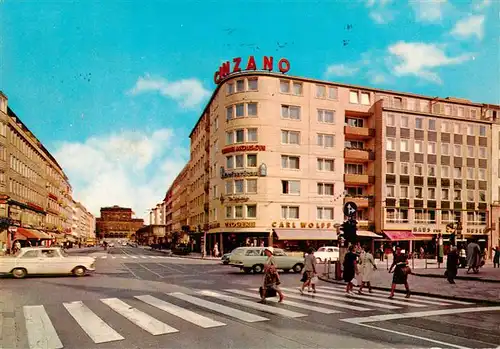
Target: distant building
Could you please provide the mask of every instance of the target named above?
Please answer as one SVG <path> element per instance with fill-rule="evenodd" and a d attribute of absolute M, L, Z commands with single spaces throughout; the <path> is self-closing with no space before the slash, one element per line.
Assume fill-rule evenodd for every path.
<path fill-rule="evenodd" d="M 101 239 L 126 238 L 130 239 L 135 232 L 144 226 L 144 220 L 142 219 L 132 218 L 133 212 L 131 208 L 127 208 L 116 206 L 110 207 L 105 207 L 100 209 L 100 217 L 96 218 L 96 228 L 97 236 Z"/>
<path fill-rule="evenodd" d="M 77 238 L 80 242 L 84 242 L 89 239 L 95 238 L 95 218 L 81 203 L 74 201 L 73 204 L 73 216 L 72 235 Z"/>

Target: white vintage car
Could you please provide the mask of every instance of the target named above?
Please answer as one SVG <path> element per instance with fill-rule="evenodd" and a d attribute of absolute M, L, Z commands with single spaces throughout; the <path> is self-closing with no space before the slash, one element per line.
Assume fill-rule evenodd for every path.
<path fill-rule="evenodd" d="M 229 265 L 238 268 L 246 273 L 250 273 L 252 270 L 256 273 L 262 273 L 264 269 L 264 265 L 267 259 L 267 258 L 264 252 L 265 248 L 263 247 L 239 247 L 232 251 L 229 257 Z M 300 257 L 287 255 L 282 249 L 274 248 L 274 254 L 278 269 L 281 269 L 287 272 L 292 269 L 295 273 L 300 273 L 304 266 L 304 259 L 301 255 Z"/>
<path fill-rule="evenodd" d="M 29 274 L 39 275 L 42 274 L 72 274 L 76 276 L 83 276 L 90 272 L 95 271 L 95 258 L 86 256 L 69 256 L 66 252 L 59 248 L 32 247 L 22 248 L 14 257 L 0 257 L 0 274 L 10 274 L 17 278 L 23 278 Z"/>

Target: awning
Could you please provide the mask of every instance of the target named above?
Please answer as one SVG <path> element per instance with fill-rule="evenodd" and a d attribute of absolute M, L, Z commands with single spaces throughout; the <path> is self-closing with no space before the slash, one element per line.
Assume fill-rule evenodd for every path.
<path fill-rule="evenodd" d="M 414 240 L 418 238 L 409 230 L 407 231 L 384 231 L 384 233 L 387 237 L 389 239 L 393 241 L 408 240 Z"/>
<path fill-rule="evenodd" d="M 383 237 L 371 231 L 362 230 L 358 230 L 356 233 L 357 236 L 366 237 L 380 238 Z"/>
<path fill-rule="evenodd" d="M 302 230 L 296 229 L 274 229 L 274 233 L 275 232 L 279 240 L 337 240 L 337 235 L 336 231 L 324 229 L 306 229 Z"/>
<path fill-rule="evenodd" d="M 27 240 L 27 238 L 23 235 L 20 234 L 16 232 L 14 236 L 14 240 Z"/>
<path fill-rule="evenodd" d="M 41 239 L 40 235 L 39 234 L 36 230 L 34 230 L 18 227 L 17 229 L 17 233 L 27 238 L 28 239 Z"/>
<path fill-rule="evenodd" d="M 48 234 L 42 231 L 38 230 L 34 230 L 40 237 L 40 239 L 52 239 L 52 237 Z"/>

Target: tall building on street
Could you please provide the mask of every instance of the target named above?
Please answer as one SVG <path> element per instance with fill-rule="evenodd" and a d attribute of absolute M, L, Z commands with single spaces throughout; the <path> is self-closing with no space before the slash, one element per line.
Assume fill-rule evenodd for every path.
<path fill-rule="evenodd" d="M 93 240 L 95 237 L 95 217 L 79 202 L 73 201 L 73 217 L 72 234 L 78 241 L 83 243 L 89 240 Z"/>
<path fill-rule="evenodd" d="M 144 219 L 133 218 L 133 212 L 131 208 L 126 208 L 115 205 L 111 207 L 104 207 L 100 209 L 100 217 L 96 218 L 96 234 L 99 239 L 131 239 L 139 229 L 144 226 Z"/>
<path fill-rule="evenodd" d="M 472 102 L 466 99 L 433 97 L 284 75 L 291 63 L 282 58 L 278 64 L 281 74 L 269 72 L 276 68 L 276 61 L 266 56 L 263 61 L 267 71 L 257 71 L 248 63 L 251 70 L 230 73 L 229 61 L 214 74 L 217 86 L 191 134 L 191 158 L 184 171 L 188 168 L 190 183 L 175 180 L 168 192 L 172 203 L 172 231 L 178 231 L 184 223 L 175 224 L 182 185 L 189 190 L 189 212 L 188 223 L 190 231 L 202 230 L 206 233 L 208 251 L 217 241 L 221 250 L 228 251 L 241 245 L 273 244 L 293 249 L 302 249 L 307 245 L 327 244 L 337 239 L 337 228 L 346 219 L 342 208 L 347 201 L 357 204 L 358 237 L 365 241 L 375 241 L 377 247 L 383 244 L 398 244 L 407 250 L 422 246 L 430 252 L 435 251 L 439 238 L 443 236 L 446 246 L 451 230 L 458 234 L 458 241 L 462 244 L 474 239 L 489 250 L 499 244 L 500 212 L 500 120 L 500 106 Z"/>
<path fill-rule="evenodd" d="M 28 244 L 35 245 L 42 244 L 46 245 L 56 242 L 72 241 L 71 231 L 73 214 L 72 205 L 72 189 L 68 178 L 57 161 L 20 119 L 8 105 L 8 98 L 0 91 L 0 219 L 2 223 L 0 230 L 0 252 L 11 248 L 15 240 L 19 240 L 23 246 Z"/>

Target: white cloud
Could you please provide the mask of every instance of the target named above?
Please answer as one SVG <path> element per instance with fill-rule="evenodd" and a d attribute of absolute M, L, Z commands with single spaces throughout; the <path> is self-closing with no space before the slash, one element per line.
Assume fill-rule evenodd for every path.
<path fill-rule="evenodd" d="M 180 103 L 182 107 L 189 108 L 197 107 L 201 103 L 210 95 L 210 92 L 204 88 L 202 82 L 193 78 L 180 80 L 171 82 L 163 78 L 156 78 L 146 75 L 143 77 L 139 77 L 133 88 L 129 92 L 130 94 L 135 95 L 148 92 L 158 92 L 162 95 L 173 99 Z"/>
<path fill-rule="evenodd" d="M 334 64 L 329 66 L 328 66 L 325 73 L 328 76 L 351 76 L 355 74 L 359 71 L 359 68 L 355 67 L 350 67 L 344 64 Z"/>
<path fill-rule="evenodd" d="M 388 23 L 393 20 L 395 16 L 394 12 L 385 7 L 394 0 L 367 0 L 366 5 L 370 10 L 369 16 L 375 22 L 379 24 L 384 24 Z"/>
<path fill-rule="evenodd" d="M 126 131 L 110 135 L 90 138 L 83 142 L 64 142 L 56 145 L 56 150 L 54 154 L 66 172 L 73 186 L 75 199 L 82 202 L 93 214 L 98 215 L 101 207 L 116 205 L 131 207 L 138 217 L 147 218 L 146 210 L 152 207 L 162 200 L 169 186 L 186 163 L 189 157 L 189 149 L 177 147 L 175 140 L 175 130 L 169 129 L 161 129 L 148 134 L 144 132 L 132 131 Z"/>
<path fill-rule="evenodd" d="M 422 43 L 417 42 L 411 43 L 401 41 L 388 47 L 388 50 L 392 57 L 390 57 L 394 66 L 394 75 L 401 76 L 413 75 L 432 82 L 441 83 L 440 77 L 433 69 L 443 66 L 458 64 L 462 63 L 472 58 L 472 54 L 465 54 L 454 57 L 449 57 L 439 45 Z"/>
<path fill-rule="evenodd" d="M 477 11 L 480 11 L 490 6 L 492 2 L 490 1 L 492 0 L 478 0 L 473 2 L 473 9 Z"/>
<path fill-rule="evenodd" d="M 483 37 L 484 33 L 484 27 L 485 15 L 472 15 L 458 21 L 455 25 L 451 32 L 451 34 L 457 37 L 464 38 L 468 38 L 472 36 L 476 36 L 480 41 Z"/>
<path fill-rule="evenodd" d="M 417 20 L 421 22 L 437 22 L 441 21 L 443 15 L 444 9 L 447 4 L 447 0 L 410 0 L 410 4 L 413 8 L 415 12 Z"/>

